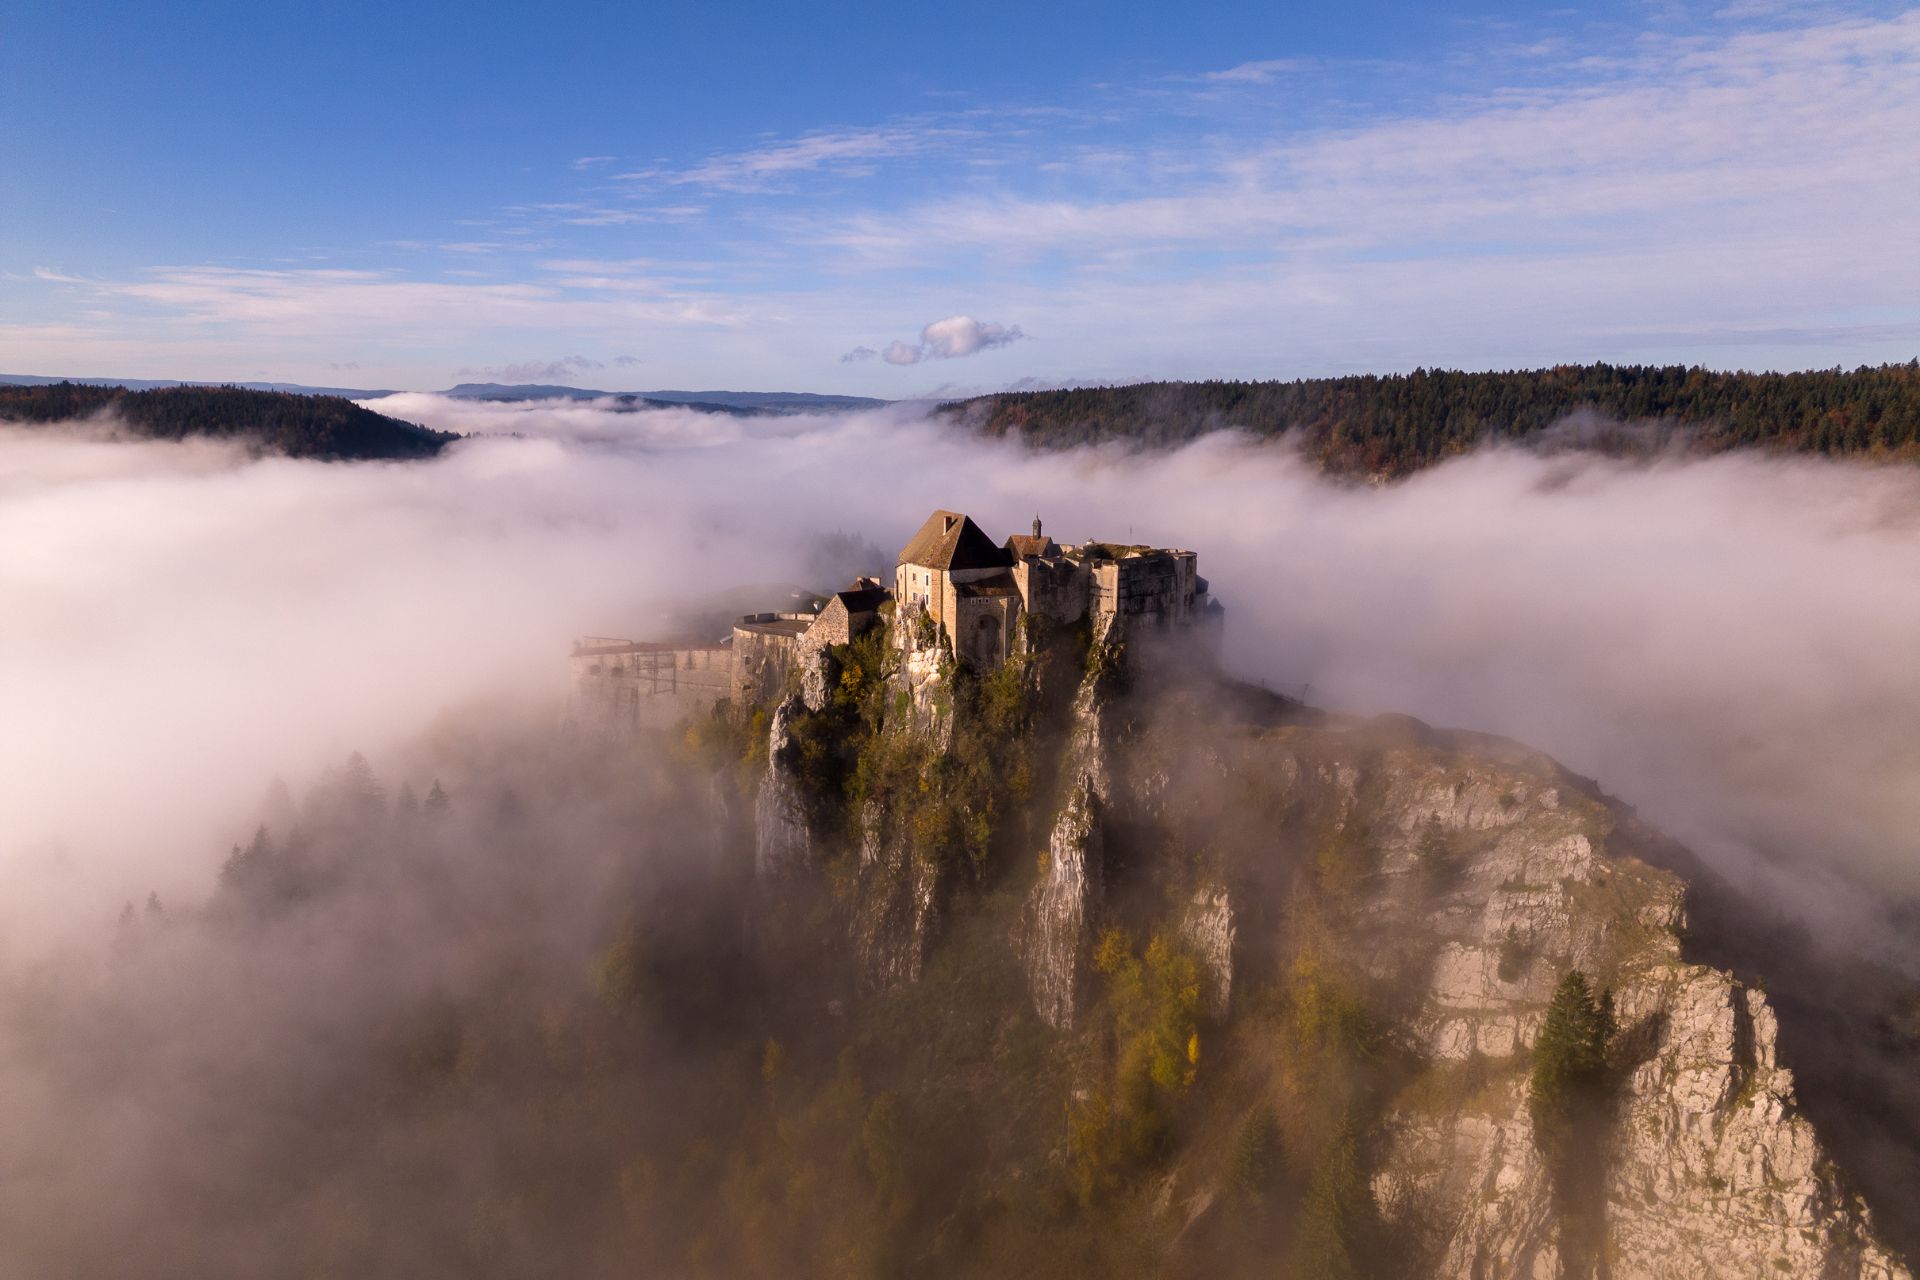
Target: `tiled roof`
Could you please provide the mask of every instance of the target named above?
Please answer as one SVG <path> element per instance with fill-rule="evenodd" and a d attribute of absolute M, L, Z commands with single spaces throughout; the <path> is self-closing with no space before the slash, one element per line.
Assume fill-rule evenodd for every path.
<path fill-rule="evenodd" d="M 1011 555 L 1004 549 L 994 545 L 970 518 L 961 513 L 938 510 L 925 522 L 901 552 L 900 562 L 941 570 L 959 570 L 1005 567 L 1011 564 Z"/>
<path fill-rule="evenodd" d="M 1016 560 L 1030 557 L 1041 558 L 1059 554 L 1059 548 L 1049 535 L 1014 535 L 1008 538 L 1005 547 Z"/>
<path fill-rule="evenodd" d="M 839 600 L 849 614 L 870 613 L 892 598 L 892 591 L 883 587 L 846 590 L 836 593 L 834 598 Z"/>

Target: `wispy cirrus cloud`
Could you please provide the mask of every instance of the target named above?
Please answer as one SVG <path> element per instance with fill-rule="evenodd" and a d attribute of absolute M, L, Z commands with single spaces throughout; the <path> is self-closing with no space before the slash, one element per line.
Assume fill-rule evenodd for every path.
<path fill-rule="evenodd" d="M 1300 69 L 1305 63 L 1302 59 L 1280 58 L 1244 62 L 1231 67 L 1205 73 L 1200 76 L 1201 81 L 1216 84 L 1267 84 L 1283 75 Z"/>
<path fill-rule="evenodd" d="M 870 174 L 877 162 L 920 154 L 957 139 L 977 136 L 976 130 L 951 126 L 893 125 L 863 129 L 817 132 L 747 150 L 717 155 L 685 169 L 640 171 L 620 176 L 634 181 L 703 187 L 737 194 L 760 193 L 796 176 L 826 169 L 843 174 Z"/>
<path fill-rule="evenodd" d="M 887 367 L 955 358 L 938 336 L 883 341 L 903 296 L 943 297 L 964 280 L 968 306 L 1050 334 L 1037 374 L 1054 381 L 1314 373 L 1444 362 L 1492 365 L 1606 357 L 1796 365 L 1910 357 L 1920 326 L 1920 259 L 1895 248 L 1920 241 L 1920 11 L 1888 18 L 1773 19 L 1757 28 L 1586 45 L 1534 42 L 1526 68 L 1486 46 L 1469 92 L 1392 95 L 1304 125 L 1277 103 L 1292 92 L 1293 61 L 1259 58 L 1203 76 L 1082 95 L 1050 111 L 1018 104 L 904 116 L 865 128 L 816 131 L 625 175 L 593 169 L 572 193 L 499 211 L 466 241 L 415 243 L 448 259 L 380 268 L 184 266 L 106 279 L 46 268 L 25 286 L 82 300 L 60 317 L 73 331 L 182 342 L 218 332 L 260 346 L 350 336 L 396 346 L 423 332 L 479 352 L 560 349 L 602 352 L 646 340 L 650 356 L 676 332 L 707 335 L 699 376 L 737 380 L 743 367 L 788 384 L 835 365 L 877 390 L 896 390 Z M 85 350 L 75 335 L 31 343 L 27 351 Z"/>
<path fill-rule="evenodd" d="M 1668 244 L 1675 233 L 1786 223 L 1810 239 L 1833 217 L 1872 217 L 1885 232 L 1912 227 L 1913 202 L 1900 195 L 1920 179 L 1912 132 L 1920 126 L 1920 15 L 1919 11 L 1888 22 L 1852 21 L 1717 40 L 1673 40 L 1643 49 L 1628 63 L 1560 85 L 1451 101 L 1430 114 L 1393 117 L 1298 138 L 1251 140 L 1223 150 L 1179 188 L 1116 182 L 1113 194 L 1041 197 L 1015 190 L 928 200 L 903 210 L 822 217 L 813 224 L 820 243 L 848 250 L 874 266 L 982 251 L 998 257 L 1066 253 L 1085 263 L 1107 254 L 1203 249 L 1280 258 L 1302 252 L 1486 255 L 1544 243 L 1583 249 L 1603 242 Z M 1147 156 L 1135 157 L 1143 180 Z"/>

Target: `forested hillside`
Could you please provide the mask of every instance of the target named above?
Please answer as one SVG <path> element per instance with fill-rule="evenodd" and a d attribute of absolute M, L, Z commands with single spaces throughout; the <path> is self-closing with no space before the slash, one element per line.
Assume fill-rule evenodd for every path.
<path fill-rule="evenodd" d="M 431 456 L 457 437 L 373 412 L 343 398 L 223 387 L 167 387 L 139 391 L 63 382 L 49 385 L 0 387 L 0 421 L 43 424 L 90 418 L 104 414 L 131 433 L 147 438 L 177 440 L 192 436 L 245 439 L 267 452 L 320 460 L 403 459 Z"/>
<path fill-rule="evenodd" d="M 1920 458 L 1920 360 L 1904 364 L 1791 374 L 1718 372 L 1698 368 L 1595 365 L 1509 372 L 1416 371 L 1411 374 L 1268 382 L 1147 383 L 1128 386 L 998 394 L 942 407 L 993 436 L 1016 434 L 1035 446 L 1054 448 L 1109 440 L 1163 448 L 1224 428 L 1270 437 L 1293 433 L 1308 455 L 1332 472 L 1399 477 L 1491 441 L 1561 442 L 1628 452 L 1673 445 L 1709 452 L 1748 447 L 1832 455 L 1895 458 Z"/>

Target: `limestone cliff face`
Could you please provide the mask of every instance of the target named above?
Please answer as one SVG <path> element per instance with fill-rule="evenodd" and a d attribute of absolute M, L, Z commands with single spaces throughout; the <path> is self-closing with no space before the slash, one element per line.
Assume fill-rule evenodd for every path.
<path fill-rule="evenodd" d="M 763 879 L 777 879 L 806 869 L 812 861 L 813 841 L 807 818 L 807 798 L 795 775 L 793 757 L 797 748 L 791 732 L 792 721 L 806 705 L 798 698 L 789 698 L 776 708 L 769 725 L 769 754 L 767 770 L 755 800 L 755 829 L 756 873 Z"/>
<path fill-rule="evenodd" d="M 1087 671 L 1075 696 L 1070 733 L 1060 775 L 1064 797 L 1051 829 L 1043 871 L 1028 897 L 1022 951 L 1036 1012 L 1056 1030 L 1071 1026 L 1078 1006 L 1104 885 L 1103 810 L 1113 802 L 1115 783 L 1109 723 L 1114 682 L 1127 657 L 1117 615 L 1106 615 L 1093 635 Z"/>
<path fill-rule="evenodd" d="M 1906 1276 L 1908 1271 L 1872 1242 L 1867 1211 L 1842 1183 L 1809 1123 L 1796 1113 L 1792 1075 L 1775 1060 L 1775 1019 L 1763 993 L 1682 957 L 1685 885 L 1675 876 L 1607 851 L 1613 819 L 1604 805 L 1558 781 L 1541 761 L 1519 770 L 1391 752 L 1367 786 L 1336 768 L 1329 781 L 1368 817 L 1381 862 L 1362 911 L 1378 936 L 1403 940 L 1377 951 L 1383 975 L 1421 974 L 1409 1029 L 1438 1078 L 1471 1081 L 1466 1090 L 1416 1089 L 1386 1114 L 1374 1187 L 1382 1213 L 1422 1244 L 1431 1274 L 1446 1277 L 1559 1277 L 1558 1226 L 1527 1110 L 1525 1060 L 1557 978 L 1571 967 L 1597 975 L 1614 990 L 1621 1075 L 1605 1182 L 1605 1263 L 1619 1277 Z"/>
<path fill-rule="evenodd" d="M 1182 939 L 1199 959 L 1207 974 L 1206 1005 L 1209 1015 L 1222 1021 L 1230 1014 L 1233 980 L 1233 954 L 1237 933 L 1229 889 L 1216 884 L 1207 884 L 1196 890 L 1180 921 L 1179 932 Z"/>
<path fill-rule="evenodd" d="M 1052 828 L 1046 855 L 1047 866 L 1029 898 L 1024 943 L 1024 959 L 1035 1010 L 1050 1026 L 1060 1029 L 1071 1025 L 1080 1000 L 1080 989 L 1094 922 L 1101 897 L 1104 850 L 1100 823 L 1102 800 L 1094 787 L 1085 776 L 1077 779 Z"/>
<path fill-rule="evenodd" d="M 918 981 L 939 927 L 947 887 L 939 867 L 926 858 L 915 856 L 909 841 L 878 804 L 869 804 L 861 818 L 860 858 L 851 931 L 863 973 L 872 984 L 883 987 Z"/>
<path fill-rule="evenodd" d="M 905 606 L 891 633 L 900 656 L 900 667 L 894 677 L 896 688 L 907 693 L 912 728 L 944 748 L 952 740 L 952 653 L 941 645 L 940 634 L 922 605 Z"/>
<path fill-rule="evenodd" d="M 1092 940 L 1104 919 L 1141 918 L 1181 939 L 1204 970 L 1210 1042 L 1231 1043 L 1248 1012 L 1287 999 L 1290 901 L 1313 898 L 1330 959 L 1362 985 L 1396 1072 L 1365 1112 L 1365 1161 L 1378 1214 L 1407 1274 L 1475 1280 L 1561 1277 L 1562 1217 L 1528 1117 L 1529 1058 L 1557 981 L 1574 968 L 1614 995 L 1613 1111 L 1598 1175 L 1600 1275 L 1694 1280 L 1784 1275 L 1904 1280 L 1911 1273 L 1876 1241 L 1870 1215 L 1797 1107 L 1793 1075 L 1776 1056 L 1776 1019 L 1764 993 L 1686 955 L 1686 884 L 1627 853 L 1621 814 L 1586 782 L 1512 743 L 1435 732 L 1403 719 L 1323 724 L 1304 711 L 1247 710 L 1249 693 L 1191 683 L 1165 706 L 1128 702 L 1126 637 L 1114 629 L 1095 635 L 1059 752 L 1043 865 L 1008 924 L 1038 1017 L 1072 1037 L 1099 988 L 1086 979 Z M 919 982 L 968 871 L 914 850 L 915 793 L 898 787 L 877 793 L 856 813 L 848 930 L 863 973 L 881 987 Z M 760 875 L 772 879 L 815 867 L 817 841 L 794 769 L 793 721 L 808 706 L 804 689 L 771 716 L 769 765 L 754 808 Z M 887 727 L 918 751 L 951 740 L 953 710 L 938 651 L 908 647 L 886 696 L 914 713 Z M 1168 1247 L 1226 1195 L 1217 1143 L 1174 1158 L 1157 1203 L 1184 1206 Z M 1235 1089 L 1285 1088 L 1286 1063 L 1259 1064 L 1266 1042 L 1251 1034 L 1237 1049 Z M 1225 1093 L 1216 1105 L 1231 1113 L 1260 1095 Z"/>

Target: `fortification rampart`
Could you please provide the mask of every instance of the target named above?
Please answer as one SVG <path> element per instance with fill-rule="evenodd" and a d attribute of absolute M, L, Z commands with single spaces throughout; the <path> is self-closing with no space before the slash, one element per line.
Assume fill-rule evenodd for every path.
<path fill-rule="evenodd" d="M 795 663 L 801 639 L 813 626 L 817 615 L 810 613 L 769 612 L 745 615 L 734 624 L 732 639 L 733 663 L 729 695 L 738 703 L 754 703 L 767 701 L 782 688 Z"/>
<path fill-rule="evenodd" d="M 570 659 L 571 682 L 570 717 L 585 728 L 614 737 L 627 736 L 643 728 L 669 726 L 684 716 L 705 710 L 730 692 L 734 657 L 728 645 L 640 642 L 592 636 L 577 643 Z"/>

